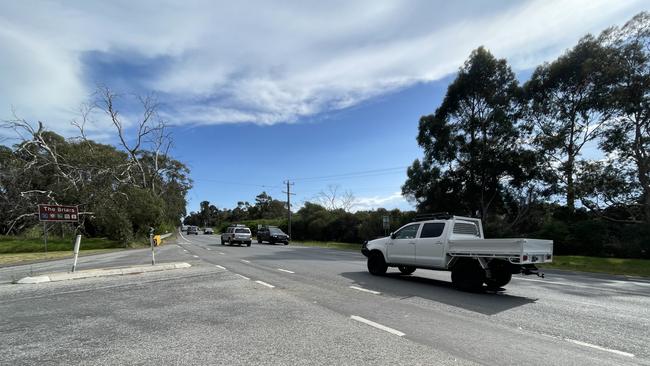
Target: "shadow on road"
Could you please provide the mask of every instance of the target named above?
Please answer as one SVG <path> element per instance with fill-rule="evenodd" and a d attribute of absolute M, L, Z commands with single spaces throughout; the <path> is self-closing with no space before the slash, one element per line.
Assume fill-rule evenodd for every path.
<path fill-rule="evenodd" d="M 491 292 L 471 293 L 459 291 L 453 288 L 450 282 L 412 275 L 406 276 L 395 273 L 390 273 L 383 276 L 374 276 L 364 271 L 362 272 L 344 272 L 339 275 L 352 280 L 360 286 L 381 292 L 388 295 L 404 298 L 418 297 L 486 315 L 492 315 L 534 302 L 537 299 L 509 295 L 502 292 L 496 293 Z"/>

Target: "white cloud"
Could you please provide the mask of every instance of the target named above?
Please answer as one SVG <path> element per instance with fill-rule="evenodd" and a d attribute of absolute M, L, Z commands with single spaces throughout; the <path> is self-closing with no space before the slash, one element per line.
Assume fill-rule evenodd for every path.
<path fill-rule="evenodd" d="M 352 211 L 356 211 L 371 210 L 379 208 L 394 209 L 394 208 L 405 209 L 413 209 L 412 205 L 408 203 L 406 199 L 402 196 L 401 192 L 395 192 L 387 196 L 359 197 L 355 199 L 355 204 L 352 208 Z"/>
<path fill-rule="evenodd" d="M 354 105 L 369 98 L 418 82 L 434 80 L 456 71 L 474 47 L 485 45 L 499 57 L 507 57 L 516 69 L 526 69 L 557 55 L 587 32 L 597 32 L 608 26 L 625 21 L 645 6 L 643 1 L 609 1 L 605 0 L 502 2 L 469 1 L 460 3 L 404 0 L 382 1 L 335 1 L 310 3 L 297 1 L 290 5 L 264 1 L 246 3 L 205 1 L 125 1 L 93 2 L 6 2 L 0 18 L 0 118 L 8 115 L 12 104 L 25 118 L 46 120 L 56 130 L 67 129 L 74 110 L 91 92 L 96 82 L 110 82 L 121 69 L 97 75 L 86 57 L 92 52 L 117 58 L 127 67 L 133 58 L 149 72 L 121 76 L 135 89 L 161 92 L 166 102 L 165 116 L 174 123 L 210 124 L 248 122 L 267 124 L 295 121 L 301 117 Z"/>

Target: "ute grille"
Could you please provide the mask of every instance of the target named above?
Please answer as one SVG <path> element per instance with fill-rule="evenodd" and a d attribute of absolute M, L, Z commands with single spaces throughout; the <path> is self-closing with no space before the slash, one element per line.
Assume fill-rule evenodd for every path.
<path fill-rule="evenodd" d="M 478 229 L 476 225 L 469 223 L 455 223 L 453 230 L 454 235 L 455 234 L 461 234 L 468 235 L 479 236 Z"/>

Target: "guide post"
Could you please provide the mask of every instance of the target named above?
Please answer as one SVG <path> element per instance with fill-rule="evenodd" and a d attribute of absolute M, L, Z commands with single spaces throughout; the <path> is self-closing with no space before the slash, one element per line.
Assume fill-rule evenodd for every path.
<path fill-rule="evenodd" d="M 155 228 L 151 227 L 149 233 L 150 244 L 151 248 L 152 266 L 155 265 L 155 256 L 153 235 L 154 233 L 154 229 Z"/>

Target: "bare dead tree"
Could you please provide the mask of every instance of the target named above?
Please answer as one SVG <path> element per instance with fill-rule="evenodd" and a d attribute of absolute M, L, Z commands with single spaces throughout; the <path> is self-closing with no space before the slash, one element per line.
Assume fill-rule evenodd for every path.
<path fill-rule="evenodd" d="M 106 86 L 102 86 L 98 88 L 98 100 L 95 105 L 108 116 L 116 130 L 122 148 L 126 151 L 130 158 L 131 162 L 137 169 L 141 177 L 141 187 L 146 188 L 149 181 L 145 167 L 139 157 L 144 144 L 152 139 L 157 141 L 156 135 L 160 136 L 164 136 L 164 130 L 165 124 L 160 119 L 157 113 L 158 103 L 156 99 L 151 95 L 136 97 L 142 109 L 139 116 L 135 122 L 135 137 L 131 139 L 134 142 L 129 142 L 129 138 L 126 130 L 129 126 L 118 110 L 117 103 L 121 96 L 115 93 Z"/>
<path fill-rule="evenodd" d="M 333 210 L 342 209 L 345 211 L 349 211 L 356 203 L 356 198 L 352 192 L 348 191 L 340 192 L 341 186 L 332 184 L 328 185 L 326 189 L 320 191 L 315 197 L 318 202 L 323 206 L 329 210 Z"/>

